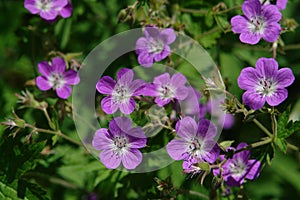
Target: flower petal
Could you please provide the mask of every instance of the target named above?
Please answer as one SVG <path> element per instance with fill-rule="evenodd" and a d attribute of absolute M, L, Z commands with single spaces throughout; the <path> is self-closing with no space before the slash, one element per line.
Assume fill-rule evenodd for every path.
<path fill-rule="evenodd" d="M 137 54 L 141 54 L 143 52 L 147 52 L 148 47 L 149 45 L 149 41 L 144 37 L 139 38 L 136 42 L 136 52 Z"/>
<path fill-rule="evenodd" d="M 215 124 L 209 120 L 207 119 L 201 119 L 199 122 L 197 131 L 197 135 L 208 140 L 213 140 L 217 133 L 217 128 Z"/>
<path fill-rule="evenodd" d="M 130 83 L 129 83 L 128 87 L 131 92 L 133 93 L 132 96 L 135 96 L 142 95 L 144 90 L 145 82 L 143 80 L 139 79 L 135 80 Z"/>
<path fill-rule="evenodd" d="M 287 5 L 288 0 L 277 0 L 276 5 L 279 10 L 282 10 L 286 8 L 286 3 Z"/>
<path fill-rule="evenodd" d="M 108 97 L 104 97 L 101 102 L 101 107 L 103 111 L 107 114 L 111 114 L 116 112 L 119 106 L 117 105 L 119 104 L 113 103 L 112 98 L 111 96 L 106 96 Z"/>
<path fill-rule="evenodd" d="M 154 54 L 153 55 L 154 60 L 157 62 L 158 62 L 164 59 L 170 54 L 171 50 L 169 46 L 165 45 L 161 52 Z"/>
<path fill-rule="evenodd" d="M 268 42 L 275 42 L 279 37 L 281 31 L 281 27 L 280 24 L 276 23 L 270 23 L 266 28 L 266 29 L 262 35 L 262 38 Z"/>
<path fill-rule="evenodd" d="M 46 77 L 47 77 L 51 74 L 52 70 L 51 66 L 45 61 L 38 63 L 38 69 L 41 74 Z"/>
<path fill-rule="evenodd" d="M 278 64 L 275 59 L 271 58 L 259 58 L 256 63 L 256 68 L 258 73 L 261 77 L 274 79 L 275 76 L 276 78 L 278 71 Z"/>
<path fill-rule="evenodd" d="M 188 91 L 187 87 L 183 86 L 178 88 L 177 87 L 175 94 L 175 98 L 179 100 L 183 100 L 186 99 L 187 95 L 188 95 Z"/>
<path fill-rule="evenodd" d="M 113 150 L 109 149 L 111 150 L 103 150 L 100 154 L 100 159 L 101 161 L 105 166 L 106 167 L 110 169 L 115 169 L 120 165 L 121 161 L 121 157 L 117 156 L 113 151 Z"/>
<path fill-rule="evenodd" d="M 72 6 L 70 2 L 68 2 L 68 4 L 59 11 L 60 15 L 64 18 L 67 18 L 71 16 L 72 14 Z"/>
<path fill-rule="evenodd" d="M 233 159 L 237 160 L 241 160 L 244 162 L 242 163 L 247 163 L 250 156 L 250 152 L 249 150 L 245 150 L 243 151 L 242 151 L 238 153 L 234 154 Z M 239 150 L 244 148 L 248 146 L 248 144 L 243 142 L 241 143 L 237 146 L 236 150 Z"/>
<path fill-rule="evenodd" d="M 146 29 L 145 30 L 144 33 L 146 37 L 146 38 L 153 37 L 151 38 L 156 38 L 158 37 L 160 32 L 159 33 L 159 29 L 155 26 L 148 26 L 144 28 Z"/>
<path fill-rule="evenodd" d="M 169 73 L 165 73 L 163 74 L 162 74 L 158 76 L 155 77 L 153 83 L 156 84 L 161 85 L 165 85 L 170 83 L 170 77 Z"/>
<path fill-rule="evenodd" d="M 131 129 L 132 125 L 132 123 L 130 119 L 126 117 L 118 117 L 114 118 L 114 119 L 110 121 L 109 126 L 109 130 L 114 134 L 119 134 L 123 133 L 127 134 L 127 132 Z"/>
<path fill-rule="evenodd" d="M 66 84 L 73 85 L 75 85 L 79 83 L 80 81 L 80 79 L 77 72 L 74 70 L 69 70 L 65 72 L 64 73 L 64 79 L 66 82 Z"/>
<path fill-rule="evenodd" d="M 118 83 L 125 85 L 127 85 L 131 82 L 132 82 L 134 75 L 134 73 L 132 69 L 124 68 L 123 68 L 119 70 L 117 74 L 117 77 Z"/>
<path fill-rule="evenodd" d="M 274 5 L 268 4 L 270 5 L 264 5 L 262 11 L 262 16 L 264 16 L 264 17 L 267 21 L 267 22 L 271 23 L 269 22 L 278 22 L 280 21 L 282 16 L 277 7 Z"/>
<path fill-rule="evenodd" d="M 52 10 L 45 11 L 41 10 L 40 14 L 41 18 L 45 19 L 46 20 L 53 20 L 57 17 L 58 13 L 56 10 L 52 9 Z"/>
<path fill-rule="evenodd" d="M 159 95 L 157 91 L 157 86 L 153 84 L 146 84 L 146 85 L 143 89 L 142 94 L 145 96 L 150 96 L 154 97 Z"/>
<path fill-rule="evenodd" d="M 242 6 L 242 10 L 245 16 L 249 19 L 254 16 L 259 16 L 261 13 L 261 6 L 262 8 L 260 1 L 258 0 L 247 0 L 246 2 L 245 0 Z"/>
<path fill-rule="evenodd" d="M 274 93 L 273 95 L 269 96 L 266 97 L 266 99 L 267 103 L 271 106 L 276 106 L 283 102 L 288 96 L 288 91 L 284 88 L 278 88 Z"/>
<path fill-rule="evenodd" d="M 71 95 L 72 89 L 70 85 L 64 85 L 64 86 L 60 88 L 56 88 L 56 92 L 58 96 L 59 97 L 63 99 L 66 99 Z"/>
<path fill-rule="evenodd" d="M 239 16 L 233 16 L 235 17 L 231 18 L 232 31 L 235 33 L 241 33 L 246 31 L 247 29 L 248 31 L 247 23 L 248 23 L 247 19 L 243 16 L 237 15 Z"/>
<path fill-rule="evenodd" d="M 103 128 L 99 129 L 95 132 L 92 142 L 92 146 L 97 150 L 100 150 L 109 149 L 111 144 L 113 144 L 113 140 L 110 138 L 109 137 L 109 133 L 107 129 Z"/>
<path fill-rule="evenodd" d="M 43 91 L 44 91 L 48 90 L 52 88 L 52 86 L 48 80 L 43 76 L 38 76 L 36 79 L 36 84 L 39 89 Z"/>
<path fill-rule="evenodd" d="M 36 5 L 36 0 L 25 0 L 24 2 L 24 6 L 28 11 L 29 9 L 30 13 L 35 14 L 39 13 L 40 11 L 39 7 L 38 9 Z"/>
<path fill-rule="evenodd" d="M 160 33 L 160 37 L 163 41 L 165 44 L 169 44 L 173 43 L 176 39 L 176 35 L 173 29 L 171 28 L 165 28 L 167 29 L 163 29 Z"/>
<path fill-rule="evenodd" d="M 242 70 L 238 78 L 238 85 L 241 89 L 246 90 L 253 89 L 259 80 L 259 78 L 256 71 L 257 70 L 252 67 L 247 67 Z"/>
<path fill-rule="evenodd" d="M 129 114 L 133 112 L 135 108 L 135 100 L 132 98 L 130 98 L 128 102 L 124 102 L 119 104 L 120 111 L 124 114 Z"/>
<path fill-rule="evenodd" d="M 126 133 L 130 136 L 128 136 L 131 149 L 132 148 L 141 148 L 146 146 L 146 144 L 147 140 L 143 130 L 139 127 L 136 127 L 131 129 Z"/>
<path fill-rule="evenodd" d="M 176 123 L 176 129 L 177 135 L 184 139 L 185 140 L 189 140 L 195 137 L 197 132 L 198 127 L 194 119 L 188 116 L 186 117 L 185 117 Z"/>
<path fill-rule="evenodd" d="M 127 169 L 135 169 L 142 161 L 142 154 L 139 150 L 135 149 L 130 149 L 122 156 L 122 160 L 123 166 Z"/>
<path fill-rule="evenodd" d="M 257 110 L 263 107 L 265 103 L 265 98 L 262 97 L 264 96 L 257 94 L 255 91 L 249 90 L 245 92 L 242 97 L 244 104 L 249 106 L 251 109 L 256 110 Z"/>
<path fill-rule="evenodd" d="M 261 37 L 259 34 L 257 34 L 250 32 L 242 32 L 239 37 L 241 42 L 253 45 L 258 43 L 260 41 Z"/>
<path fill-rule="evenodd" d="M 293 73 L 291 69 L 289 68 L 283 68 L 279 70 L 277 76 L 277 81 L 278 87 L 287 87 L 289 86 L 294 82 L 295 78 Z"/>
<path fill-rule="evenodd" d="M 220 150 L 218 146 L 215 144 L 218 142 L 214 141 L 210 140 L 211 141 L 206 141 L 205 140 L 204 145 L 201 150 L 202 151 L 199 158 L 201 160 L 203 160 L 209 163 L 214 163 L 217 159 L 219 155 Z"/>
<path fill-rule="evenodd" d="M 138 59 L 138 63 L 144 67 L 149 68 L 150 66 L 151 68 L 154 62 L 154 59 L 152 54 L 144 53 L 144 52 L 140 54 L 139 53 Z"/>
<path fill-rule="evenodd" d="M 97 82 L 96 87 L 97 91 L 102 94 L 112 94 L 114 88 L 116 84 L 116 83 L 112 78 L 108 76 L 105 76 L 103 77 Z"/>
<path fill-rule="evenodd" d="M 171 78 L 171 84 L 176 87 L 179 87 L 185 85 L 185 84 L 187 80 L 185 76 L 180 73 L 178 73 L 174 74 Z"/>
<path fill-rule="evenodd" d="M 155 99 L 155 103 L 160 107 L 162 107 L 167 104 L 171 101 L 171 98 L 165 98 L 163 99 L 159 97 L 158 97 L 156 98 Z"/>
<path fill-rule="evenodd" d="M 248 167 L 247 171 L 248 170 L 246 177 L 248 179 L 252 180 L 258 177 L 259 176 L 260 166 L 261 165 L 260 161 L 256 160 L 252 159 L 254 160 L 249 160 L 247 165 Z"/>
<path fill-rule="evenodd" d="M 175 160 L 181 160 L 187 157 L 188 156 L 187 152 L 188 148 L 188 144 L 184 141 L 183 140 L 173 139 L 168 143 L 166 147 L 167 151 L 171 158 L 173 158 Z"/>
<path fill-rule="evenodd" d="M 53 71 L 55 71 L 59 73 L 63 73 L 65 71 L 66 67 L 65 61 L 61 58 L 59 57 L 55 57 L 54 59 L 53 57 L 52 63 Z"/>

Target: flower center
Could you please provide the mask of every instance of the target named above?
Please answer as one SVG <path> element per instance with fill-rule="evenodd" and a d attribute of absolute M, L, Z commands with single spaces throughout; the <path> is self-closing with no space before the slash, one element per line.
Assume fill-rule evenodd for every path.
<path fill-rule="evenodd" d="M 194 157 L 199 157 L 201 149 L 202 144 L 201 143 L 199 139 L 200 138 L 193 138 L 190 142 L 188 148 L 189 148 L 188 151 L 190 156 L 196 158 Z"/>
<path fill-rule="evenodd" d="M 247 167 L 245 163 L 241 160 L 235 160 L 229 164 L 229 170 L 232 175 L 236 176 L 240 176 L 244 175 L 244 173 Z"/>
<path fill-rule="evenodd" d="M 155 53 L 159 53 L 163 50 L 164 44 L 161 40 L 156 40 L 151 38 L 149 41 L 148 52 L 153 54 Z"/>
<path fill-rule="evenodd" d="M 48 80 L 54 89 L 63 87 L 64 86 L 66 81 L 64 79 L 63 75 L 55 72 L 51 74 L 48 78 Z"/>
<path fill-rule="evenodd" d="M 123 85 L 116 85 L 113 91 L 112 96 L 114 101 L 118 103 L 124 103 L 129 101 L 127 100 L 129 100 L 131 96 L 131 92 L 128 88 Z"/>
<path fill-rule="evenodd" d="M 248 26 L 251 32 L 257 33 L 259 34 L 263 34 L 265 30 L 265 28 L 267 24 L 265 19 L 261 16 L 255 16 L 251 18 L 248 23 Z"/>
<path fill-rule="evenodd" d="M 175 96 L 175 90 L 171 85 L 168 84 L 160 86 L 159 90 L 160 96 L 163 99 L 167 99 L 176 97 Z"/>
<path fill-rule="evenodd" d="M 43 11 L 47 11 L 51 10 L 52 6 L 52 0 L 37 0 L 36 3 L 36 7 Z"/>
<path fill-rule="evenodd" d="M 277 88 L 277 86 L 276 81 L 275 81 L 271 79 L 267 79 L 263 78 L 261 80 L 260 78 L 258 85 L 256 89 L 256 92 L 265 97 L 266 96 L 272 96 L 276 90 Z"/>
<path fill-rule="evenodd" d="M 116 136 L 114 139 L 114 144 L 118 149 L 122 149 L 122 148 L 126 147 L 127 143 L 128 143 L 128 139 L 124 136 Z"/>

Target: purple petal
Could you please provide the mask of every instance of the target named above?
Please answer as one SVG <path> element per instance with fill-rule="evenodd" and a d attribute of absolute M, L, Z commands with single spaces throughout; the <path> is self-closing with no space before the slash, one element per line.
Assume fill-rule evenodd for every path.
<path fill-rule="evenodd" d="M 245 0 L 242 6 L 242 10 L 245 16 L 249 19 L 254 16 L 259 16 L 261 13 L 261 4 L 259 0 L 247 0 L 246 2 Z"/>
<path fill-rule="evenodd" d="M 36 79 L 36 84 L 39 89 L 43 91 L 44 91 L 48 90 L 52 88 L 52 86 L 48 80 L 44 77 L 42 76 L 38 76 Z"/>
<path fill-rule="evenodd" d="M 52 0 L 52 6 L 56 8 L 60 8 L 65 6 L 69 3 L 68 0 Z"/>
<path fill-rule="evenodd" d="M 129 114 L 133 112 L 135 108 L 135 102 L 133 98 L 130 98 L 128 102 L 120 103 L 119 105 L 120 111 L 124 114 Z"/>
<path fill-rule="evenodd" d="M 249 160 L 247 165 L 248 167 L 247 171 L 248 170 L 246 177 L 248 179 L 252 180 L 258 177 L 259 176 L 260 166 L 260 164 L 261 166 L 260 161 L 256 160 Z"/>
<path fill-rule="evenodd" d="M 265 78 L 270 78 L 272 79 L 277 76 L 278 70 L 278 64 L 275 59 L 271 58 L 259 58 L 256 63 L 256 68 L 259 75 Z"/>
<path fill-rule="evenodd" d="M 130 147 L 133 148 L 141 148 L 146 146 L 146 144 L 147 140 L 143 130 L 139 127 L 136 127 L 131 129 L 126 133 L 129 135 L 129 139 Z"/>
<path fill-rule="evenodd" d="M 173 75 L 171 79 L 171 84 L 176 87 L 179 87 L 185 85 L 185 84 L 187 80 L 185 76 L 180 73 L 177 73 Z"/>
<path fill-rule="evenodd" d="M 259 34 L 257 34 L 250 32 L 242 32 L 239 37 L 241 42 L 253 45 L 258 43 L 260 41 L 261 37 Z"/>
<path fill-rule="evenodd" d="M 108 76 L 105 76 L 103 77 L 97 82 L 96 87 L 97 91 L 102 94 L 112 94 L 114 88 L 116 84 L 116 83 L 112 78 Z"/>
<path fill-rule="evenodd" d="M 112 98 L 111 96 L 106 96 L 108 97 L 104 97 L 101 102 L 101 107 L 103 111 L 107 114 L 111 114 L 116 112 L 118 108 L 118 105 L 115 103 L 113 103 Z"/>
<path fill-rule="evenodd" d="M 179 100 L 183 100 L 186 99 L 187 95 L 188 95 L 188 91 L 187 87 L 183 86 L 178 88 L 177 87 L 175 94 L 175 98 Z"/>
<path fill-rule="evenodd" d="M 245 150 L 243 151 L 242 151 L 238 153 L 236 153 L 233 157 L 233 159 L 240 160 L 241 160 L 245 163 L 247 163 L 250 156 L 250 152 L 249 150 Z M 240 143 L 237 147 L 236 149 L 238 150 L 244 148 L 248 146 L 248 144 L 246 143 Z"/>
<path fill-rule="evenodd" d="M 237 180 L 231 176 L 228 177 L 226 182 L 228 186 L 235 187 L 239 186 L 244 182 L 244 178 L 240 178 Z"/>
<path fill-rule="evenodd" d="M 176 35 L 173 29 L 171 28 L 165 28 L 167 29 L 163 29 L 160 33 L 160 37 L 163 41 L 165 44 L 169 44 L 173 43 L 176 39 Z"/>
<path fill-rule="evenodd" d="M 158 97 L 156 98 L 155 99 L 155 103 L 160 107 L 162 107 L 170 102 L 172 100 L 170 98 L 164 99 L 163 99 L 159 97 Z"/>
<path fill-rule="evenodd" d="M 130 119 L 126 117 L 117 117 L 115 118 L 114 119 L 110 121 L 109 125 L 109 129 L 113 134 L 117 133 L 115 134 L 121 134 L 121 132 L 126 133 L 126 135 L 131 128 L 132 127 L 132 123 Z"/>
<path fill-rule="evenodd" d="M 103 150 L 100 154 L 100 159 L 101 161 L 105 166 L 106 167 L 110 169 L 115 169 L 119 166 L 121 162 L 121 158 L 120 157 L 115 155 L 114 151 L 110 149 L 111 150 Z"/>
<path fill-rule="evenodd" d="M 204 160 L 209 163 L 214 163 L 217 159 L 219 155 L 220 150 L 218 146 L 215 144 L 218 142 L 214 141 L 205 141 L 204 146 L 202 151 L 205 151 L 205 153 L 200 155 L 200 159 L 203 160 Z"/>
<path fill-rule="evenodd" d="M 142 66 L 147 68 L 152 66 L 154 62 L 154 60 L 153 55 L 151 55 L 147 53 L 141 53 L 140 55 L 139 53 L 138 60 L 139 64 L 142 65 Z"/>
<path fill-rule="evenodd" d="M 242 70 L 239 77 L 238 78 L 238 86 L 242 89 L 244 90 L 253 89 L 257 83 L 259 79 L 259 78 L 256 71 L 257 70 L 252 67 L 247 67 Z"/>
<path fill-rule="evenodd" d="M 289 86 L 294 82 L 295 78 L 291 69 L 289 68 L 283 68 L 279 70 L 277 76 L 277 81 L 278 87 L 287 87 Z"/>
<path fill-rule="evenodd" d="M 24 3 L 24 7 L 28 10 L 33 14 L 35 14 L 39 13 L 40 9 L 37 8 L 36 4 L 36 0 L 25 0 Z"/>
<path fill-rule="evenodd" d="M 166 73 L 162 74 L 158 76 L 155 77 L 153 83 L 160 85 L 165 85 L 170 83 L 170 77 L 169 73 Z"/>
<path fill-rule="evenodd" d="M 150 96 L 154 97 L 158 96 L 157 87 L 156 85 L 152 84 L 146 84 L 146 86 L 144 87 L 142 92 L 144 96 Z"/>
<path fill-rule="evenodd" d="M 68 2 L 68 4 L 59 11 L 60 15 L 64 18 L 67 18 L 71 16 L 72 12 L 72 6 L 70 2 Z"/>
<path fill-rule="evenodd" d="M 263 98 L 263 96 L 258 94 L 254 91 L 251 91 L 249 90 L 245 92 L 242 97 L 244 104 L 249 106 L 251 109 L 256 110 L 257 110 L 263 107 L 265 103 L 265 98 Z"/>
<path fill-rule="evenodd" d="M 57 17 L 58 13 L 56 10 L 52 9 L 53 10 L 45 11 L 41 11 L 40 14 L 41 17 L 46 20 L 53 20 Z"/>
<path fill-rule="evenodd" d="M 123 68 L 119 70 L 117 74 L 117 77 L 118 83 L 125 85 L 127 85 L 131 82 L 132 82 L 134 75 L 134 74 L 133 70 L 127 68 Z"/>
<path fill-rule="evenodd" d="M 175 160 L 181 160 L 187 157 L 188 145 L 185 141 L 181 140 L 173 139 L 168 143 L 166 147 L 167 151 L 171 158 L 173 158 Z"/>
<path fill-rule="evenodd" d="M 154 54 L 153 55 L 154 60 L 157 62 L 158 62 L 164 59 L 169 55 L 171 51 L 169 46 L 165 45 L 163 49 L 160 53 Z"/>
<path fill-rule="evenodd" d="M 142 95 L 144 90 L 145 82 L 143 80 L 139 79 L 135 80 L 130 83 L 129 83 L 128 87 L 131 92 L 133 93 L 132 96 L 135 96 Z"/>
<path fill-rule="evenodd" d="M 47 77 L 51 74 L 52 70 L 51 66 L 45 61 L 38 63 L 38 69 L 41 74 L 46 77 Z"/>
<path fill-rule="evenodd" d="M 67 84 L 71 85 L 75 85 L 79 83 L 80 81 L 80 79 L 77 72 L 74 70 L 69 70 L 65 72 L 64 73 L 64 80 L 65 80 Z"/>
<path fill-rule="evenodd" d="M 194 119 L 188 116 L 186 117 L 185 117 L 176 123 L 176 129 L 177 135 L 184 139 L 185 140 L 189 140 L 195 137 L 197 132 L 198 127 Z"/>
<path fill-rule="evenodd" d="M 127 169 L 133 169 L 137 167 L 142 161 L 142 154 L 139 150 L 135 149 L 130 149 L 122 156 L 122 160 L 123 166 Z"/>
<path fill-rule="evenodd" d="M 279 88 L 270 96 L 266 96 L 266 100 L 269 105 L 272 106 L 276 106 L 283 102 L 288 96 L 288 91 L 284 88 Z"/>
<path fill-rule="evenodd" d="M 147 52 L 147 51 L 149 44 L 148 45 L 149 41 L 144 37 L 139 38 L 136 42 L 136 53 L 139 54 L 143 52 Z"/>
<path fill-rule="evenodd" d="M 201 136 L 202 138 L 209 139 L 214 139 L 214 137 L 215 137 L 217 133 L 217 129 L 216 125 L 209 120 L 207 119 L 201 119 L 199 122 L 197 133 L 197 135 Z"/>
<path fill-rule="evenodd" d="M 282 10 L 286 8 L 286 3 L 287 5 L 288 0 L 277 0 L 276 5 L 279 10 Z"/>
<path fill-rule="evenodd" d="M 102 150 L 111 148 L 111 144 L 113 144 L 113 140 L 110 138 L 109 137 L 109 133 L 107 129 L 103 128 L 101 128 L 96 131 L 94 136 L 92 142 L 93 147 L 97 150 Z"/>
<path fill-rule="evenodd" d="M 246 32 L 247 29 L 248 31 L 248 27 L 247 23 L 248 23 L 247 19 L 243 16 L 237 15 L 239 16 L 236 16 L 232 18 L 231 19 L 232 31 L 235 33 L 239 33 Z"/>
<path fill-rule="evenodd" d="M 262 16 L 264 16 L 264 18 L 265 18 L 267 22 L 278 22 L 280 21 L 282 16 L 278 9 L 275 5 L 266 5 L 264 6 L 263 7 L 262 12 Z"/>
<path fill-rule="evenodd" d="M 224 123 L 223 124 L 223 129 L 227 130 L 228 129 L 229 129 L 234 125 L 235 119 L 233 115 L 231 114 L 226 113 L 225 116 L 224 122 L 222 119 L 221 123 L 218 124 Z M 219 122 L 219 119 L 218 121 Z"/>
<path fill-rule="evenodd" d="M 56 92 L 58 96 L 59 97 L 63 99 L 66 99 L 71 95 L 72 89 L 70 85 L 64 85 L 64 86 L 60 88 L 56 88 Z"/>
<path fill-rule="evenodd" d="M 59 57 L 55 57 L 54 59 L 53 57 L 52 63 L 53 71 L 60 72 L 58 73 L 63 73 L 65 71 L 66 67 L 65 61 L 61 58 Z"/>
<path fill-rule="evenodd" d="M 275 42 L 279 37 L 281 31 L 281 27 L 280 24 L 276 23 L 270 23 L 266 28 L 266 30 L 264 32 L 262 36 L 262 38 L 268 42 Z"/>
<path fill-rule="evenodd" d="M 146 37 L 146 38 L 153 37 L 151 38 L 156 38 L 158 37 L 160 32 L 159 31 L 157 27 L 155 26 L 147 26 L 146 28 L 145 26 L 145 31 L 144 33 Z"/>

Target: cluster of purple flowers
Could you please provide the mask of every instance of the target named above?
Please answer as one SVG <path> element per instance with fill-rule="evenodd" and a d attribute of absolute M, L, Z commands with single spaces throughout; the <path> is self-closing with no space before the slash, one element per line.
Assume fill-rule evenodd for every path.
<path fill-rule="evenodd" d="M 45 20 L 50 22 L 55 21 L 59 14 L 62 18 L 67 18 L 71 16 L 72 12 L 72 6 L 69 0 L 25 0 L 24 2 L 24 6 L 30 13 L 35 14 L 39 14 L 41 18 Z"/>

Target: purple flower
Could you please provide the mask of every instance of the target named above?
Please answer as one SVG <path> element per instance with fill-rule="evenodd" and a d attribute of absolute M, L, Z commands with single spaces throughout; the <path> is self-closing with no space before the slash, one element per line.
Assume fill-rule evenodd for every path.
<path fill-rule="evenodd" d="M 280 34 L 281 28 L 279 22 L 281 18 L 281 14 L 276 6 L 272 5 L 261 5 L 260 0 L 248 0 L 243 3 L 242 8 L 244 16 L 239 16 L 241 15 L 236 16 L 231 19 L 232 29 L 233 33 L 239 33 L 241 42 L 251 44 L 257 44 L 260 40 L 262 38 L 268 42 L 275 42 L 278 38 Z"/>
<path fill-rule="evenodd" d="M 139 127 L 132 128 L 132 124 L 129 118 L 125 117 L 115 117 L 109 124 L 109 129 L 103 128 L 97 130 L 94 136 L 92 143 L 93 147 L 97 150 L 101 150 L 100 157 L 101 162 L 109 169 L 115 169 L 119 166 L 121 162 L 126 169 L 133 169 L 137 167 L 141 163 L 142 159 L 142 153 L 138 149 L 146 146 L 146 137 L 142 129 Z"/>
<path fill-rule="evenodd" d="M 245 178 L 251 180 L 255 179 L 259 176 L 260 164 L 261 166 L 260 161 L 254 159 L 250 160 L 250 150 L 245 150 L 238 153 L 235 153 L 232 158 L 229 158 L 222 167 L 223 169 L 222 175 L 228 186 L 237 186 L 241 185 L 244 181 Z M 247 144 L 245 143 L 241 143 L 237 146 L 237 150 L 241 149 L 247 146 Z M 219 169 L 214 169 L 216 170 L 213 170 L 215 176 L 219 175 L 220 171 Z M 235 149 L 231 147 L 228 149 L 235 151 Z M 221 161 L 224 160 L 224 156 L 221 156 Z"/>
<path fill-rule="evenodd" d="M 241 89 L 247 90 L 243 95 L 243 100 L 244 104 L 249 105 L 250 108 L 256 110 L 262 108 L 266 102 L 271 106 L 276 106 L 283 102 L 288 96 L 288 92 L 285 88 L 292 84 L 295 78 L 291 69 L 287 68 L 283 68 L 278 70 L 278 64 L 275 59 L 271 58 L 259 58 L 256 63 L 256 68 L 250 67 L 244 68 L 238 78 L 238 84 Z"/>
<path fill-rule="evenodd" d="M 145 27 L 145 33 L 144 31 L 145 36 L 138 39 L 136 43 L 136 52 L 138 55 L 138 63 L 145 67 L 150 67 L 153 65 L 154 61 L 158 62 L 164 59 L 170 54 L 171 50 L 169 46 L 169 45 L 175 41 L 176 37 L 176 36 L 173 29 L 171 28 L 167 28 L 160 31 L 157 27 L 153 26 L 147 26 L 149 27 Z"/>
<path fill-rule="evenodd" d="M 272 4 L 277 6 L 276 7 L 280 10 L 282 10 L 286 8 L 286 5 L 288 0 L 260 0 L 261 3 L 264 3 L 264 5 Z"/>
<path fill-rule="evenodd" d="M 167 149 L 169 156 L 175 160 L 184 160 L 191 164 L 196 163 L 201 161 L 205 161 L 211 163 L 215 162 L 219 154 L 219 149 L 214 139 L 217 133 L 217 129 L 215 125 L 206 119 L 201 119 L 198 124 L 197 124 L 193 118 L 189 117 L 184 117 L 183 119 L 177 122 L 176 127 L 176 131 L 179 138 L 174 139 L 167 144 Z"/>
<path fill-rule="evenodd" d="M 71 17 L 72 7 L 69 1 L 67 0 L 25 0 L 24 3 L 24 7 L 28 10 L 33 14 L 38 14 L 44 19 L 48 21 L 52 21 L 56 19 L 59 14 L 64 18 Z"/>
<path fill-rule="evenodd" d="M 179 100 L 183 100 L 187 97 L 188 93 L 188 89 L 185 85 L 186 81 L 186 77 L 183 75 L 179 73 L 174 74 L 170 79 L 170 77 L 169 73 L 165 73 L 163 74 L 158 76 L 154 78 L 154 80 L 152 84 L 148 84 L 144 89 L 144 93 L 142 93 L 146 96 L 151 96 L 156 97 L 154 102 L 158 104 L 157 105 L 161 107 L 167 104 L 172 100 L 175 99 Z"/>
<path fill-rule="evenodd" d="M 40 62 L 38 65 L 39 72 L 43 75 L 37 77 L 36 80 L 37 87 L 41 90 L 44 91 L 50 90 L 52 88 L 54 89 L 59 97 L 63 99 L 66 99 L 71 95 L 72 89 L 70 85 L 75 85 L 79 83 L 80 79 L 77 72 L 73 70 L 67 70 L 66 72 L 66 66 L 65 62 L 62 58 L 58 57 L 54 57 L 52 61 L 52 66 L 49 65 L 48 62 L 44 61 Z"/>
<path fill-rule="evenodd" d="M 101 102 L 101 107 L 105 113 L 110 114 L 115 113 L 118 109 L 125 114 L 129 114 L 133 112 L 135 108 L 135 100 L 132 98 L 135 96 L 141 95 L 143 90 L 144 85 L 144 81 L 138 79 L 133 81 L 134 73 L 132 69 L 123 68 L 118 71 L 117 76 L 117 83 L 111 77 L 107 76 L 102 77 L 97 83 L 96 87 L 99 93 L 103 94 L 107 94 L 109 96 L 104 97 Z"/>

